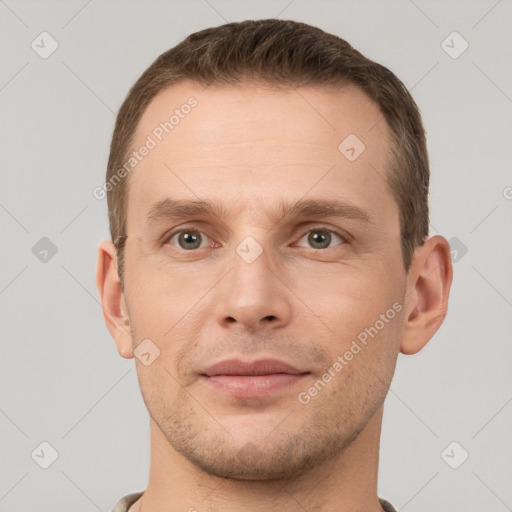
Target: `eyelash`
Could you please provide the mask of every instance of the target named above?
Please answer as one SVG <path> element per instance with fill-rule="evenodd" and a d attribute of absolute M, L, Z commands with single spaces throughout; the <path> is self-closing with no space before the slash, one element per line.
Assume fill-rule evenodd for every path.
<path fill-rule="evenodd" d="M 311 232 L 316 231 L 324 231 L 335 235 L 341 239 L 343 243 L 337 245 L 343 245 L 348 244 L 350 240 L 349 236 L 345 233 L 332 228 L 329 228 L 325 226 L 315 226 L 310 228 L 301 235 L 298 239 L 299 241 L 306 235 Z M 186 231 L 196 232 L 205 235 L 210 238 L 205 232 L 192 226 L 185 226 L 178 229 L 164 236 L 162 241 L 162 245 L 168 245 L 172 238 L 176 235 Z M 181 248 L 173 245 L 173 247 L 184 252 L 192 252 L 200 249 L 196 249 L 186 250 Z M 337 246 L 335 246 L 322 249 L 317 249 L 310 247 L 310 249 L 320 251 L 324 251 L 327 249 L 332 249 Z"/>

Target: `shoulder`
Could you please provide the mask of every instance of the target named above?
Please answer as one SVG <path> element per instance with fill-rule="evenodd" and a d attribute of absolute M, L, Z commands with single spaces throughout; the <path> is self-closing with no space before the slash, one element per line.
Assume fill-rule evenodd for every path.
<path fill-rule="evenodd" d="M 391 503 L 386 500 L 382 498 L 379 498 L 379 501 L 384 512 L 396 512 L 396 510 Z"/>
<path fill-rule="evenodd" d="M 140 492 L 131 493 L 122 497 L 111 510 L 110 512 L 128 512 L 130 506 L 138 500 L 142 495 L 144 491 L 138 491 Z"/>

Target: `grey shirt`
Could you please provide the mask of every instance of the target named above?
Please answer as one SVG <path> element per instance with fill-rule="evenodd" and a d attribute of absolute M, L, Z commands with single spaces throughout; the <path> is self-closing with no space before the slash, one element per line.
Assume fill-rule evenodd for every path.
<path fill-rule="evenodd" d="M 144 491 L 139 491 L 141 492 L 132 493 L 122 497 L 111 511 L 112 512 L 128 512 L 130 507 L 141 497 Z M 382 508 L 384 512 L 396 512 L 396 509 L 387 501 L 385 499 L 379 498 L 380 503 Z"/>

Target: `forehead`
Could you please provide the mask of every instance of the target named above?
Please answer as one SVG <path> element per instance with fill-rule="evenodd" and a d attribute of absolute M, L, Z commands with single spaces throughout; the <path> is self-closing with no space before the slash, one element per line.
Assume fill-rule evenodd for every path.
<path fill-rule="evenodd" d="M 317 87 L 278 89 L 260 85 L 203 86 L 192 82 L 183 82 L 161 91 L 151 102 L 142 116 L 134 134 L 132 151 L 148 145 L 152 147 L 129 174 L 128 219 L 135 214 L 138 218 L 153 205 L 167 196 L 195 199 L 215 196 L 226 201 L 251 208 L 256 197 L 269 199 L 276 197 L 292 201 L 314 189 L 316 196 L 339 192 L 340 196 L 370 208 L 377 199 L 384 209 L 392 210 L 391 195 L 384 178 L 387 166 L 390 143 L 388 128 L 377 106 L 357 87 L 348 85 L 338 91 Z"/>
<path fill-rule="evenodd" d="M 206 87 L 194 82 L 186 81 L 169 87 L 159 92 L 147 107 L 140 120 L 134 135 L 134 145 L 144 140 L 151 133 L 157 142 L 196 145 L 196 150 L 207 151 L 211 146 L 234 141 L 241 143 L 246 141 L 253 145 L 275 136 L 279 137 L 281 144 L 287 140 L 311 143 L 323 140 L 325 133 L 341 137 L 345 129 L 351 129 L 363 139 L 388 137 L 386 122 L 380 123 L 382 116 L 376 104 L 358 87 L 348 84 L 337 90 L 325 87 L 278 88 L 263 84 L 210 85 Z"/>

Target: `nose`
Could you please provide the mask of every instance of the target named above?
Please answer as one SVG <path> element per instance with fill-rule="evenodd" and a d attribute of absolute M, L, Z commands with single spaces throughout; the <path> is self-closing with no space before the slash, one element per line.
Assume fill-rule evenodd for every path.
<path fill-rule="evenodd" d="M 239 252 L 235 252 L 232 258 L 232 268 L 224 280 L 217 296 L 216 313 L 217 321 L 225 328 L 229 328 L 235 324 L 249 331 L 283 327 L 289 323 L 291 315 L 290 291 L 282 274 L 279 264 L 274 264 L 266 248 L 255 259 L 247 258 L 242 248 Z M 254 250 L 254 246 L 249 246 L 250 250 Z"/>

